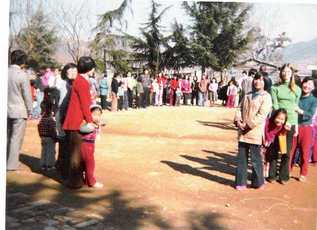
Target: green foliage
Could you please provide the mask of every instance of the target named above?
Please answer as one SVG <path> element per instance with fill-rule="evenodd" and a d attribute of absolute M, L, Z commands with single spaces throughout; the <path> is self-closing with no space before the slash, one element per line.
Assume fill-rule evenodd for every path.
<path fill-rule="evenodd" d="M 136 38 L 129 36 L 133 41 L 132 47 L 136 52 L 135 57 L 139 60 L 145 61 L 147 63 L 147 67 L 152 70 L 153 73 L 157 73 L 164 65 L 162 52 L 162 48 L 166 45 L 167 39 L 160 33 L 162 28 L 159 24 L 163 15 L 171 6 L 165 8 L 158 14 L 158 9 L 161 5 L 157 3 L 152 0 L 152 9 L 149 18 L 148 22 L 146 22 L 144 27 L 140 29 L 142 37 L 140 38 Z"/>
<path fill-rule="evenodd" d="M 248 36 L 243 34 L 243 26 L 247 16 L 248 11 L 250 10 L 250 6 L 243 3 L 229 2 L 198 2 L 191 5 L 184 1 L 183 6 L 193 20 L 193 24 L 191 27 L 191 47 L 195 63 L 202 66 L 203 72 L 206 67 L 210 67 L 216 70 L 221 71 L 231 66 L 234 62 L 240 53 L 244 51 L 248 43 Z"/>
<path fill-rule="evenodd" d="M 98 58 L 94 58 L 96 65 L 96 70 L 101 73 L 104 73 L 105 71 L 104 60 L 100 58 L 96 57 Z"/>
<path fill-rule="evenodd" d="M 122 19 L 127 9 L 131 9 L 130 10 L 132 14 L 133 12 L 130 6 L 132 0 L 123 0 L 118 8 L 110 11 L 105 12 L 104 14 L 100 15 L 97 25 L 94 29 L 98 31 L 93 41 L 90 45 L 94 57 L 97 61 L 97 69 L 103 72 L 105 71 L 104 54 L 104 50 L 106 50 L 107 54 L 107 63 L 109 63 L 113 66 L 116 71 L 122 72 L 126 72 L 132 70 L 127 59 L 128 57 L 128 53 L 121 50 L 116 50 L 115 37 L 111 35 L 111 30 L 115 22 L 118 22 L 122 28 L 123 26 L 127 27 L 128 21 Z M 110 58 L 113 61 L 109 61 Z"/>
<path fill-rule="evenodd" d="M 106 35 L 101 38 L 99 38 L 97 35 L 94 40 L 90 45 L 91 50 L 92 48 L 92 55 L 95 60 L 97 60 L 97 67 L 98 71 L 104 72 L 105 71 L 104 60 L 104 51 L 106 51 L 106 60 L 107 64 L 106 68 L 109 68 L 109 63 L 115 70 L 116 71 L 122 73 L 127 73 L 127 72 L 132 70 L 129 60 L 131 59 L 129 52 L 126 51 L 121 49 L 116 45 L 116 41 L 119 41 L 123 39 L 127 42 L 129 42 L 128 38 L 122 37 L 124 36 L 112 35 Z M 96 41 L 96 39 L 100 39 L 99 41 Z"/>
<path fill-rule="evenodd" d="M 167 44 L 167 48 L 163 55 L 164 57 L 164 62 L 166 67 L 174 69 L 176 68 L 190 66 L 193 62 L 192 52 L 190 48 L 190 45 L 189 40 L 185 35 L 185 31 L 183 26 L 175 21 L 173 25 L 172 24 L 173 31 L 172 35 L 169 38 L 169 43 Z M 172 45 L 169 44 L 172 43 Z"/>
<path fill-rule="evenodd" d="M 54 52 L 55 46 L 54 46 L 58 39 L 54 30 L 51 26 L 47 18 L 44 14 L 41 8 L 39 8 L 32 17 L 29 22 L 27 27 L 23 28 L 17 37 L 17 42 L 21 49 L 22 49 L 27 53 L 29 60 L 29 65 L 36 69 L 48 67 L 56 67 L 57 65 L 56 61 L 54 60 L 52 56 Z"/>
<path fill-rule="evenodd" d="M 132 69 L 131 66 L 129 64 L 129 55 L 126 51 L 122 50 L 113 50 L 109 52 L 111 57 L 112 57 L 112 61 L 110 62 L 111 64 L 117 72 L 122 73 L 126 73 L 130 71 L 131 73 Z"/>

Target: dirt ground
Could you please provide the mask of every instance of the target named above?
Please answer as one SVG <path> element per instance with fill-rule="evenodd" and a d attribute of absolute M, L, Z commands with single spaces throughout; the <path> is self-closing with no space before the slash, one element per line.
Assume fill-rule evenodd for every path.
<path fill-rule="evenodd" d="M 292 173 L 293 177 L 287 185 L 273 184 L 266 184 L 265 188 L 260 190 L 250 189 L 240 192 L 233 189 L 237 148 L 236 131 L 232 124 L 234 110 L 218 107 L 206 108 L 181 106 L 183 107 L 153 107 L 146 109 L 126 111 L 115 113 L 106 112 L 102 115 L 107 125 L 102 130 L 101 138 L 97 140 L 95 156 L 97 180 L 105 184 L 104 189 L 94 190 L 86 187 L 80 190 L 69 190 L 60 183 L 58 175 L 54 172 L 44 173 L 39 170 L 40 144 L 35 121 L 29 121 L 21 155 L 21 171 L 7 174 L 7 188 L 16 191 L 22 191 L 32 196 L 34 200 L 45 198 L 89 213 L 97 213 L 101 215 L 105 224 L 113 229 L 228 229 L 317 229 L 317 167 L 310 166 L 308 180 L 305 184 L 297 181 L 299 171 L 296 167 Z"/>

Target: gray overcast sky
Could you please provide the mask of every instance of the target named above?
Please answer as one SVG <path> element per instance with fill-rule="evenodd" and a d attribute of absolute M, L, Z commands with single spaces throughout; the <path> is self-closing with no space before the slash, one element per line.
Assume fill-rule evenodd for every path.
<path fill-rule="evenodd" d="M 317 38 L 317 4 L 305 4 L 261 3 L 255 3 L 249 19 L 251 24 L 260 26 L 265 34 L 272 37 L 282 32 L 286 32 L 293 42 L 306 41 Z M 119 6 L 122 0 L 48 0 L 44 1 L 50 6 L 46 8 L 49 11 L 54 11 L 63 4 L 66 8 L 79 6 L 84 2 L 85 9 L 83 9 L 82 14 L 85 18 L 89 15 L 90 26 L 95 26 L 97 21 L 97 15 L 101 14 L 109 10 L 114 9 Z M 124 15 L 128 20 L 128 26 L 127 33 L 134 35 L 139 35 L 139 28 L 143 22 L 146 22 L 151 8 L 151 1 L 147 0 L 132 0 L 133 16 L 129 11 Z M 181 1 L 175 0 L 158 0 L 156 1 L 162 4 L 161 9 L 170 5 L 172 6 L 163 17 L 162 24 L 166 28 L 166 32 L 169 32 L 171 22 L 175 19 L 179 22 L 184 24 L 188 24 L 189 20 L 181 6 Z M 92 36 L 88 28 L 86 29 L 82 35 L 86 39 Z M 33 5 L 42 0 L 31 0 Z"/>

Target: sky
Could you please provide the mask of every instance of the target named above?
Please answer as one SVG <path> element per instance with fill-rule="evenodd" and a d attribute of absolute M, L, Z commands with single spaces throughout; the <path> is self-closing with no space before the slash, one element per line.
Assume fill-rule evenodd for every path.
<path fill-rule="evenodd" d="M 259 25 L 266 35 L 273 37 L 282 32 L 286 32 L 293 42 L 308 41 L 317 38 L 317 4 L 300 4 L 270 3 L 255 3 L 250 15 L 249 19 L 252 24 Z M 151 1 L 147 0 L 135 0 L 132 2 L 133 16 L 128 12 L 125 17 L 129 18 L 129 26 L 127 32 L 134 35 L 138 35 L 141 23 L 146 21 L 151 8 Z M 162 25 L 164 25 L 166 29 L 170 29 L 170 25 L 175 19 L 179 22 L 188 25 L 190 20 L 181 6 L 181 1 L 172 1 L 163 0 L 159 1 L 162 5 L 161 10 L 170 5 L 173 5 L 166 13 L 162 21 Z M 104 1 L 96 1 L 96 12 L 101 13 L 105 10 L 112 9 L 120 5 L 121 0 Z"/>
<path fill-rule="evenodd" d="M 270 37 L 274 37 L 280 33 L 285 32 L 291 38 L 293 43 L 312 40 L 317 37 L 317 4 L 286 4 L 282 2 L 276 3 L 255 3 L 249 17 L 249 24 L 254 25 L 258 25 L 262 30 L 264 34 Z M 51 18 L 54 22 L 54 12 L 57 12 L 59 6 L 63 5 L 65 9 L 74 9 L 79 7 L 84 3 L 81 15 L 83 16 L 85 25 L 81 35 L 86 40 L 92 38 L 91 28 L 97 24 L 98 15 L 110 10 L 117 8 L 123 0 L 43 0 L 45 8 L 51 14 Z M 151 1 L 147 0 L 132 0 L 132 4 L 133 14 L 129 11 L 124 15 L 128 22 L 128 27 L 126 32 L 137 37 L 140 31 L 139 29 L 142 25 L 142 23 L 146 22 L 151 8 Z M 171 6 L 164 16 L 161 23 L 164 27 L 166 35 L 170 32 L 172 22 L 176 20 L 185 25 L 190 25 L 190 19 L 186 14 L 184 10 L 181 6 L 181 1 L 177 0 L 156 0 L 162 5 L 160 9 Z M 42 0 L 29 0 L 35 5 Z"/>

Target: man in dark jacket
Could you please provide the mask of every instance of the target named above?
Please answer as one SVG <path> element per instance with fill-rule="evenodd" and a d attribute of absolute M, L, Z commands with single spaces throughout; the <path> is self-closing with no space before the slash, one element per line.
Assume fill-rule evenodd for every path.
<path fill-rule="evenodd" d="M 143 107 L 145 108 L 150 105 L 150 93 L 151 81 L 150 77 L 149 72 L 146 68 L 142 77 L 142 83 L 144 92 L 143 103 Z"/>
<path fill-rule="evenodd" d="M 111 85 L 111 89 L 112 101 L 111 110 L 112 112 L 116 112 L 117 110 L 118 98 L 117 96 L 119 84 L 117 78 L 117 74 L 115 74 L 112 80 Z"/>

